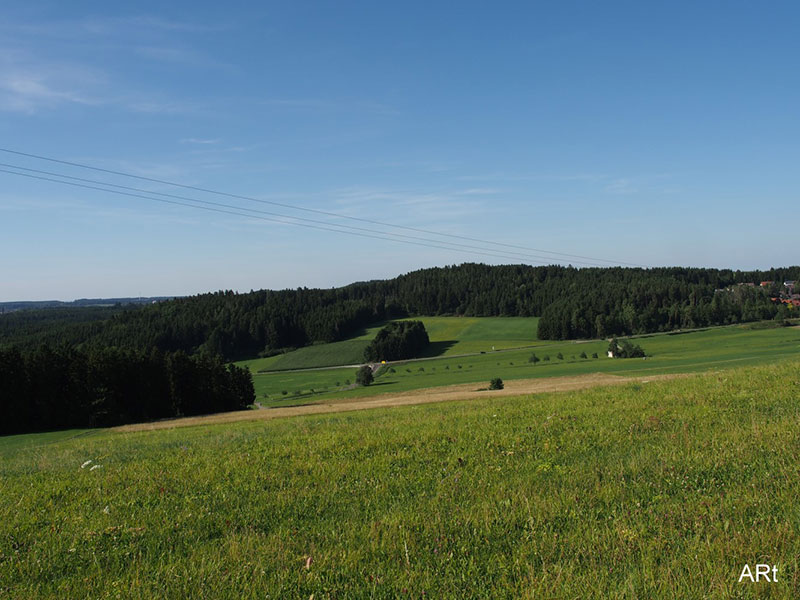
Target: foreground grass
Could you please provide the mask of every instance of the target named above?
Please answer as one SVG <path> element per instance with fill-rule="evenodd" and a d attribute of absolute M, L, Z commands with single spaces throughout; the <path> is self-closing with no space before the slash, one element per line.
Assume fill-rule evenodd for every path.
<path fill-rule="evenodd" d="M 800 593 L 800 530 L 798 460 L 800 456 L 800 362 L 693 376 L 685 379 L 572 393 L 451 403 L 264 422 L 130 434 L 103 432 L 34 448 L 0 449 L 0 596 L 19 598 L 188 598 L 543 598 L 794 598 Z M 780 571 L 778 583 L 736 583 L 744 563 L 775 563 Z"/>

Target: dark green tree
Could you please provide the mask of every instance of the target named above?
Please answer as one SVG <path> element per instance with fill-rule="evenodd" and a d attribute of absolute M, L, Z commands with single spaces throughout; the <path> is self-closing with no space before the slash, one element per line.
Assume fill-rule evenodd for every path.
<path fill-rule="evenodd" d="M 371 384 L 374 379 L 372 369 L 368 365 L 363 365 L 357 370 L 355 379 L 357 384 L 361 386 L 367 386 Z"/>

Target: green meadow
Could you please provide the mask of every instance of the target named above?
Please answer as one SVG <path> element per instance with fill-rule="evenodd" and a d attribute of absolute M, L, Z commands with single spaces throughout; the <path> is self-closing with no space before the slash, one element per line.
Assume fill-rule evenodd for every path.
<path fill-rule="evenodd" d="M 432 344 L 424 356 L 446 356 L 487 351 L 530 346 L 537 343 L 536 335 L 538 318 L 512 317 L 415 317 L 407 320 L 418 320 L 423 321 Z M 268 358 L 241 361 L 236 364 L 250 368 L 252 372 L 289 370 L 359 364 L 363 361 L 364 350 L 384 324 L 380 324 L 362 331 L 351 339 L 333 343 L 313 345 Z"/>
<path fill-rule="evenodd" d="M 650 356 L 646 359 L 607 359 L 606 352 L 608 343 L 602 340 L 574 342 L 538 342 L 536 346 L 520 350 L 496 351 L 472 356 L 450 357 L 390 364 L 381 369 L 373 386 L 344 390 L 346 380 L 354 381 L 355 369 L 342 368 L 290 373 L 254 373 L 254 382 L 258 400 L 263 406 L 280 406 L 321 401 L 342 396 L 363 396 L 466 383 L 476 383 L 476 389 L 493 378 L 512 379 L 567 376 L 601 372 L 623 375 L 638 375 L 689 372 L 769 363 L 781 358 L 800 357 L 800 327 L 762 328 L 752 325 L 741 325 L 703 330 L 641 336 L 635 340 Z M 541 360 L 535 364 L 528 362 L 532 352 Z M 583 352 L 588 358 L 580 358 Z M 565 358 L 557 359 L 559 353 Z M 598 358 L 590 358 L 596 353 Z"/>
<path fill-rule="evenodd" d="M 29 445 L 0 438 L 0 598 L 455 598 L 796 598 L 800 593 L 800 515 L 798 511 L 800 448 L 800 362 L 772 357 L 770 365 L 716 371 L 673 380 L 556 394 L 498 398 L 137 433 L 99 431 L 87 436 L 27 436 Z M 756 337 L 743 348 L 734 329 L 708 337 L 712 332 L 643 340 L 648 349 L 664 354 L 661 371 L 680 364 L 679 351 L 667 354 L 668 343 L 703 346 L 693 339 L 716 341 L 707 358 L 759 351 Z M 737 583 L 744 564 L 776 564 L 777 583 Z M 787 347 L 798 342 L 781 329 Z"/>

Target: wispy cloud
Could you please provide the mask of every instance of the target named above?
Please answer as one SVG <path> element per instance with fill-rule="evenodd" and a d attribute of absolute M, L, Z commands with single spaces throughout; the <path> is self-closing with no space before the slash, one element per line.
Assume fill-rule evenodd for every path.
<path fill-rule="evenodd" d="M 387 104 L 368 100 L 344 98 L 338 99 L 308 98 L 268 98 L 259 100 L 258 104 L 280 108 L 315 111 L 320 112 L 358 111 L 385 116 L 393 116 L 401 114 L 397 108 Z"/>
<path fill-rule="evenodd" d="M 50 108 L 65 104 L 94 105 L 100 103 L 95 91 L 101 84 L 103 76 L 95 70 L 65 61 L 43 62 L 34 57 L 14 49 L 0 47 L 0 110 L 15 112 L 32 113 L 44 108 Z"/>
<path fill-rule="evenodd" d="M 464 216 L 486 214 L 491 208 L 484 202 L 478 199 L 468 200 L 457 190 L 430 192 L 352 187 L 332 191 L 325 196 L 336 204 L 335 212 L 347 214 L 351 216 L 372 215 L 382 215 L 380 220 L 394 222 L 405 225 L 413 224 L 417 225 L 424 224 L 429 228 L 436 227 L 449 232 L 459 228 L 458 222 L 462 222 Z"/>
<path fill-rule="evenodd" d="M 627 178 L 619 178 L 610 182 L 604 187 L 604 191 L 608 193 L 622 195 L 636 193 L 638 190 L 631 180 Z"/>
<path fill-rule="evenodd" d="M 212 139 L 190 138 L 185 138 L 180 140 L 180 143 L 185 144 L 196 144 L 205 145 L 216 144 L 221 141 L 218 139 Z"/>
<path fill-rule="evenodd" d="M 193 66 L 202 69 L 231 67 L 206 54 L 207 45 L 193 47 L 195 40 L 188 38 L 191 34 L 200 34 L 220 28 L 187 21 L 170 20 L 148 15 L 134 15 L 125 17 L 41 21 L 32 23 L 7 20 L 0 23 L 0 111 L 33 114 L 57 109 L 61 107 L 82 105 L 106 107 L 147 114 L 196 114 L 202 110 L 196 101 L 179 100 L 136 80 L 125 70 L 108 68 L 109 56 L 138 61 L 147 59 L 184 67 Z M 87 45 L 98 51 L 91 55 L 75 51 Z"/>
<path fill-rule="evenodd" d="M 220 24 L 211 25 L 188 21 L 174 20 L 148 15 L 130 15 L 117 17 L 90 17 L 75 19 L 57 19 L 33 23 L 23 22 L 0 24 L 0 30 L 12 30 L 17 33 L 32 34 L 59 39 L 69 39 L 82 38 L 88 35 L 103 37 L 154 35 L 163 35 L 171 33 L 204 33 L 228 29 L 228 25 Z"/>
<path fill-rule="evenodd" d="M 454 192 L 456 195 L 467 196 L 497 195 L 503 192 L 503 190 L 496 188 L 469 188 Z"/>
<path fill-rule="evenodd" d="M 183 47 L 171 45 L 141 46 L 134 48 L 134 53 L 139 56 L 145 58 L 155 61 L 183 66 L 207 69 L 216 68 L 229 70 L 233 69 L 232 65 L 223 62 L 199 52 Z"/>

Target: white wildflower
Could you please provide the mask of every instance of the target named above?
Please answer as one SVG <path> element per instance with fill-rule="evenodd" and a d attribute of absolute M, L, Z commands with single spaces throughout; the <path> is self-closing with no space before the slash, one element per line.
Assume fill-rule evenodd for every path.
<path fill-rule="evenodd" d="M 86 468 L 92 462 L 91 458 L 90 460 L 85 461 L 81 466 L 82 469 Z"/>

